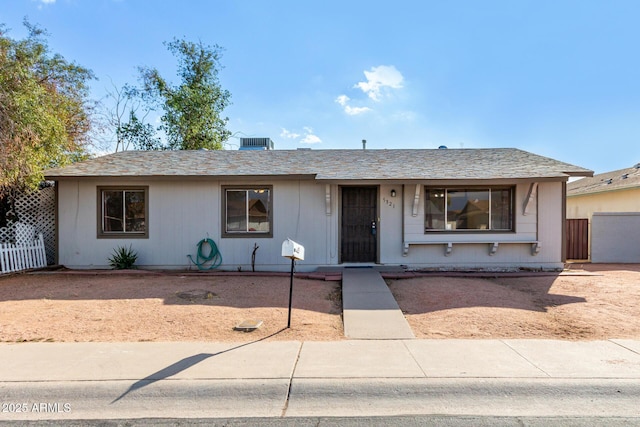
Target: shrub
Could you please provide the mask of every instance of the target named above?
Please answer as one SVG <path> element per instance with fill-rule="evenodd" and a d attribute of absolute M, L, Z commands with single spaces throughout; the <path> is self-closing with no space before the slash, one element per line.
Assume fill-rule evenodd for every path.
<path fill-rule="evenodd" d="M 132 249 L 131 245 L 128 247 L 120 246 L 115 249 L 111 257 L 108 259 L 109 263 L 113 268 L 118 270 L 123 269 L 133 269 L 137 268 L 134 265 L 136 261 L 138 256 L 136 252 Z"/>

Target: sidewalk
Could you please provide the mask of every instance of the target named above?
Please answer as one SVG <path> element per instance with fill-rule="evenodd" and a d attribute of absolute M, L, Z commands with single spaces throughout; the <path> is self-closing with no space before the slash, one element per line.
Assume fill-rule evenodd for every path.
<path fill-rule="evenodd" d="M 0 344 L 0 382 L 71 381 L 191 379 L 249 379 L 330 378 L 627 378 L 640 379 L 640 340 L 580 341 L 532 340 L 455 340 L 362 340 L 329 342 L 265 341 L 253 343 L 197 343 L 185 342 L 163 343 L 38 343 Z"/>
<path fill-rule="evenodd" d="M 58 403 L 57 410 L 68 402 L 73 411 L 44 414 L 31 411 L 0 415 L 0 419 L 79 419 L 102 418 L 112 413 L 115 418 L 174 415 L 227 417 L 232 416 L 273 417 L 310 415 L 339 416 L 357 413 L 417 413 L 411 411 L 450 411 L 452 406 L 442 402 L 443 396 L 464 393 L 487 386 L 507 387 L 494 398 L 510 398 L 509 411 L 517 411 L 514 396 L 525 391 L 520 386 L 545 387 L 544 397 L 558 392 L 559 398 L 521 403 L 523 413 L 536 408 L 536 403 L 547 410 L 553 407 L 553 401 L 567 399 L 567 387 L 586 386 L 608 387 L 603 394 L 623 393 L 615 397 L 623 400 L 620 407 L 604 403 L 598 408 L 598 396 L 589 395 L 590 407 L 623 415 L 640 417 L 636 392 L 640 385 L 640 340 L 618 340 L 574 342 L 547 340 L 358 340 L 330 342 L 291 342 L 265 341 L 241 344 L 223 343 L 34 343 L 0 344 L 0 388 L 3 402 L 26 402 L 29 409 L 33 403 Z M 484 411 L 484 400 L 473 397 L 478 412 Z M 400 407 L 386 407 L 379 402 L 391 402 L 395 396 Z M 584 411 L 574 405 L 563 406 L 561 411 Z M 627 410 L 625 399 L 634 399 Z"/>

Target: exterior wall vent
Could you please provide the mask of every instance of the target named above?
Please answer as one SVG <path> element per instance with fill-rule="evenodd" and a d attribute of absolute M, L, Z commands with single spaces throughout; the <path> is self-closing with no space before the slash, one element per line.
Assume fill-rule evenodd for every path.
<path fill-rule="evenodd" d="M 269 138 L 240 138 L 240 146 L 239 150 L 274 150 L 274 145 L 273 141 Z"/>

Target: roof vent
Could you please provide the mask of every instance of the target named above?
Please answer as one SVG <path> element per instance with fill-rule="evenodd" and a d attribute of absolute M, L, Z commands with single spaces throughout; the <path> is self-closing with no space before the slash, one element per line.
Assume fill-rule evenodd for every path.
<path fill-rule="evenodd" d="M 274 145 L 273 141 L 269 138 L 240 138 L 240 145 L 239 150 L 274 150 Z"/>
<path fill-rule="evenodd" d="M 442 145 L 437 148 L 439 149 L 447 149 L 448 147 L 444 145 Z"/>
<path fill-rule="evenodd" d="M 606 179 L 605 182 L 607 184 L 611 184 L 613 180 L 611 179 Z"/>
<path fill-rule="evenodd" d="M 627 179 L 628 177 L 628 173 L 624 173 L 626 174 L 623 174 L 621 178 L 623 179 Z"/>
<path fill-rule="evenodd" d="M 636 169 L 640 169 L 640 163 L 636 163 L 638 164 L 634 165 L 635 170 Z"/>
<path fill-rule="evenodd" d="M 311 148 L 309 147 L 298 147 L 297 150 L 300 151 L 311 151 Z"/>

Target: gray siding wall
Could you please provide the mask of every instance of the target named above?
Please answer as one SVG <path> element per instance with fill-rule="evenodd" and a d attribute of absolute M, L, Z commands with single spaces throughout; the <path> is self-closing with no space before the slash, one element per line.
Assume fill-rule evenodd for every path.
<path fill-rule="evenodd" d="M 591 260 L 595 263 L 640 263 L 640 212 L 620 212 L 614 213 L 598 212 L 594 212 L 591 225 L 592 227 L 591 234 L 592 238 L 591 247 Z"/>
<path fill-rule="evenodd" d="M 405 185 L 402 209 L 391 210 L 383 208 L 382 212 L 388 215 L 391 219 L 384 217 L 385 224 L 391 223 L 402 231 L 402 218 L 404 218 L 404 230 L 398 234 L 385 230 L 381 262 L 392 264 L 404 264 L 418 267 L 439 269 L 460 268 L 510 269 L 517 268 L 546 269 L 559 269 L 563 267 L 562 258 L 562 182 L 547 182 L 538 184 L 536 197 L 530 202 L 527 213 L 523 213 L 523 205 L 529 189 L 529 182 L 516 185 L 515 221 L 516 225 L 516 233 L 444 233 L 424 234 L 424 189 L 420 188 L 420 198 L 418 206 L 417 215 L 413 217 L 413 206 L 415 194 L 415 184 Z M 518 243 L 500 244 L 495 255 L 489 255 L 490 242 L 500 242 L 540 242 L 542 248 L 538 254 L 532 256 L 532 243 Z M 453 242 L 453 249 L 449 256 L 445 255 L 445 242 Z M 412 242 L 407 255 L 403 256 L 403 241 Z"/>
<path fill-rule="evenodd" d="M 251 181 L 251 185 L 273 185 L 273 238 L 221 238 L 221 190 L 224 185 L 247 184 L 215 180 L 138 180 L 134 181 L 83 179 L 79 181 L 59 181 L 59 262 L 71 268 L 108 268 L 108 258 L 115 247 L 130 244 L 139 254 L 138 265 L 148 268 L 195 269 L 187 259 L 187 254 L 196 255 L 196 244 L 207 235 L 217 243 L 223 258 L 222 269 L 250 271 L 254 243 L 259 246 L 256 256 L 256 270 L 287 271 L 291 261 L 281 257 L 281 244 L 289 237 L 305 247 L 305 260 L 298 263 L 298 271 L 308 271 L 322 265 L 335 265 L 339 263 L 340 214 L 339 186 L 309 181 Z M 525 216 L 522 207 L 530 184 L 518 184 L 516 190 L 516 233 L 424 235 L 424 192 L 421 187 L 417 216 L 412 215 L 415 185 L 385 184 L 379 186 L 379 201 L 378 246 L 380 263 L 403 265 L 419 268 L 482 268 L 487 269 L 536 268 L 553 269 L 562 268 L 562 182 L 539 183 L 537 195 Z M 97 186 L 128 185 L 149 186 L 149 237 L 145 239 L 97 239 Z M 411 245 L 407 256 L 403 256 L 404 241 L 427 242 L 431 239 L 472 242 L 454 244 L 452 254 L 445 256 L 444 243 Z M 533 256 L 531 243 L 501 244 L 494 255 L 489 255 L 489 241 L 540 241 L 542 250 Z M 326 188 L 330 190 L 329 214 L 327 214 Z M 391 190 L 396 190 L 396 197 L 391 197 Z"/>
<path fill-rule="evenodd" d="M 108 268 L 108 258 L 115 247 L 130 244 L 139 254 L 137 265 L 152 268 L 185 269 L 190 267 L 186 254 L 196 255 L 197 242 L 208 235 L 215 241 L 223 257 L 223 268 L 234 270 L 239 268 L 246 271 L 251 269 L 251 255 L 255 243 L 259 246 L 256 256 L 256 270 L 288 270 L 291 261 L 281 257 L 281 245 L 285 239 L 290 238 L 305 246 L 306 259 L 298 264 L 301 270 L 315 266 L 337 263 L 337 245 L 336 200 L 332 196 L 332 216 L 326 215 L 325 202 L 325 185 L 306 181 L 251 182 L 252 185 L 273 185 L 273 238 L 221 238 L 221 187 L 235 183 L 218 181 L 137 181 L 131 185 L 149 185 L 149 237 L 145 239 L 97 239 L 97 187 L 107 185 L 128 185 L 119 180 L 107 181 L 83 180 L 79 181 L 60 181 L 59 186 L 59 262 L 71 268 Z M 337 189 L 332 187 L 332 192 L 336 193 Z"/>

